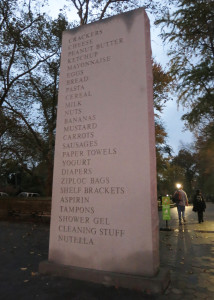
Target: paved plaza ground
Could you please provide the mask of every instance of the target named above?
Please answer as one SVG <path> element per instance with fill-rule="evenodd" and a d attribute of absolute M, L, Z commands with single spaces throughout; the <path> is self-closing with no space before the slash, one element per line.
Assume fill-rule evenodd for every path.
<path fill-rule="evenodd" d="M 42 300 L 46 299 L 75 300 L 108 300 L 122 299 L 126 300 L 155 299 L 160 300 L 164 299 L 175 300 L 180 299 L 184 300 L 201 299 L 214 300 L 214 204 L 208 202 L 204 223 L 198 225 L 196 213 L 192 212 L 192 207 L 187 207 L 186 213 L 187 217 L 187 224 L 179 226 L 178 224 L 176 207 L 171 209 L 171 215 L 172 219 L 169 222 L 170 231 L 165 231 L 166 223 L 161 220 L 161 211 L 160 214 L 160 258 L 161 267 L 166 267 L 170 269 L 171 278 L 171 282 L 168 288 L 163 295 L 145 295 L 140 292 L 123 289 L 119 289 L 116 287 L 106 287 L 98 285 L 69 279 L 45 276 L 38 273 L 38 266 L 40 262 L 48 259 L 49 228 L 49 224 L 42 222 L 25 222 L 18 220 L 0 221 L 0 300 L 18 299 L 25 300 L 38 299 Z"/>

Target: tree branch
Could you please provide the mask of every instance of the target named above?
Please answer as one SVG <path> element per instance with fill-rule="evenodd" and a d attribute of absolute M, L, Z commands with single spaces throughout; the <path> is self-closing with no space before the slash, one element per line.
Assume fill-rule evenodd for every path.
<path fill-rule="evenodd" d="M 105 15 L 106 11 L 110 4 L 118 2 L 127 2 L 130 0 L 108 0 L 103 10 L 102 11 L 101 15 L 100 16 L 99 20 L 103 19 L 104 15 Z"/>
<path fill-rule="evenodd" d="M 33 129 L 32 127 L 22 113 L 13 108 L 9 102 L 5 101 L 5 103 L 9 106 L 4 108 L 6 109 L 13 112 L 16 115 L 23 121 L 33 136 L 39 147 L 38 147 L 41 152 L 42 152 L 42 148 L 40 139 L 38 138 L 37 134 Z"/>
<path fill-rule="evenodd" d="M 16 81 L 20 78 L 29 73 L 33 70 L 37 68 L 38 66 L 39 65 L 47 60 L 56 54 L 56 52 L 55 52 L 50 55 L 46 57 L 45 58 L 38 61 L 37 62 L 36 64 L 29 69 L 25 71 L 22 73 L 21 73 L 12 79 L 11 82 L 8 82 L 6 89 L 1 97 L 0 102 L 0 107 L 1 107 L 6 98 L 9 91 L 11 87 L 14 83 Z"/>

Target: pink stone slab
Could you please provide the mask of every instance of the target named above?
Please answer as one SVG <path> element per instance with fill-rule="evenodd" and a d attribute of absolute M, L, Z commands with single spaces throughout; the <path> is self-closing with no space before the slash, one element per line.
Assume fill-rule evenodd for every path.
<path fill-rule="evenodd" d="M 156 171 L 155 138 L 153 104 L 152 75 L 149 20 L 143 8 L 134 11 L 64 32 L 62 46 L 57 123 L 54 170 L 49 255 L 49 262 L 70 266 L 95 270 L 137 275 L 152 276 L 158 272 L 159 264 L 159 237 L 156 186 Z"/>

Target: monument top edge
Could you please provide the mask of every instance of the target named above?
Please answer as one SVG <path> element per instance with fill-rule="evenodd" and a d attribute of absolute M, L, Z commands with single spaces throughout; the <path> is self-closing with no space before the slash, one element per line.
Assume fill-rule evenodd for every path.
<path fill-rule="evenodd" d="M 80 32 L 80 31 L 85 29 L 85 27 L 93 26 L 95 25 L 108 23 L 113 21 L 111 20 L 122 19 L 126 22 L 130 22 L 129 21 L 134 15 L 143 14 L 146 20 L 149 21 L 148 15 L 147 14 L 145 8 L 141 7 L 142 8 L 139 8 L 115 15 L 99 20 L 86 24 L 63 31 L 63 35 L 66 34 L 71 33 L 75 33 Z"/>

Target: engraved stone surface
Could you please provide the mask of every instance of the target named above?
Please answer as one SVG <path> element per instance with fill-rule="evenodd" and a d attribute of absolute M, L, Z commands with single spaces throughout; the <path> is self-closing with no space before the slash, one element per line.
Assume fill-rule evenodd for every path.
<path fill-rule="evenodd" d="M 49 252 L 49 262 L 65 265 L 96 270 L 138 275 L 153 276 L 158 272 L 159 264 L 159 251 L 158 220 L 156 190 L 155 140 L 152 89 L 152 76 L 149 21 L 143 8 L 134 11 L 64 32 L 62 46 L 56 138 L 52 203 L 50 239 Z"/>

